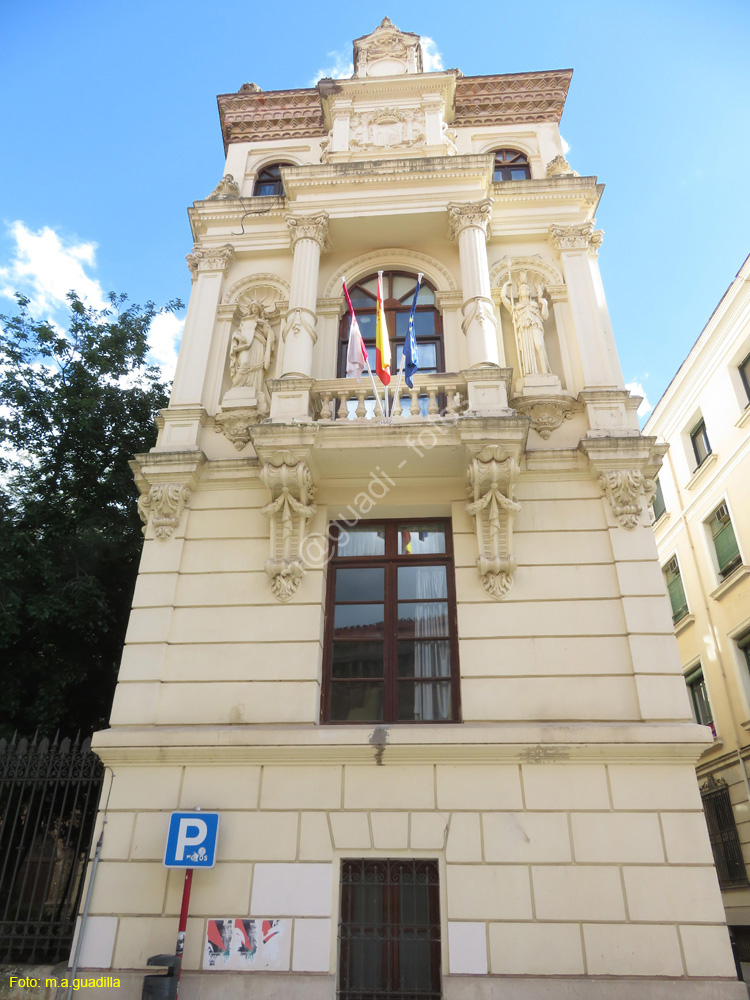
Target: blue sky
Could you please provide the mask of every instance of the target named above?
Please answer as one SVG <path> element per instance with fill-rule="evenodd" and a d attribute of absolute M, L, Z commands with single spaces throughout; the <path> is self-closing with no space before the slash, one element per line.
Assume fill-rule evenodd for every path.
<path fill-rule="evenodd" d="M 191 245 L 186 206 L 209 193 L 222 174 L 223 154 L 215 97 L 251 80 L 267 90 L 309 85 L 320 71 L 347 64 L 353 38 L 372 30 L 386 13 L 400 27 L 433 38 L 432 54 L 469 75 L 572 67 L 575 71 L 561 127 L 573 168 L 607 184 L 597 220 L 606 233 L 600 264 L 626 380 L 640 384 L 655 404 L 750 250 L 750 201 L 746 176 L 749 168 L 750 6 L 746 0 L 609 2 L 538 0 L 533 4 L 388 2 L 383 4 L 252 4 L 226 0 L 214 7 L 196 0 L 114 3 L 109 0 L 41 0 L 34 4 L 5 3 L 0 10 L 0 138 L 0 312 L 13 309 L 6 292 L 14 286 L 32 295 L 39 309 L 53 314 L 72 285 L 95 301 L 106 290 L 126 291 L 134 301 L 188 298 L 190 286 L 184 258 Z M 168 319 L 154 332 L 154 356 L 169 368 L 181 325 Z"/>

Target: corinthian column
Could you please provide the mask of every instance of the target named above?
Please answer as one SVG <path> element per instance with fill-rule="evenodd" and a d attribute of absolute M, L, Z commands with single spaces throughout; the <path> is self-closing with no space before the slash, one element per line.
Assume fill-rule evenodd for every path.
<path fill-rule="evenodd" d="M 220 297 L 223 276 L 233 256 L 234 248 L 228 244 L 217 247 L 194 247 L 193 252 L 187 256 L 187 261 L 194 283 L 189 303 L 170 402 L 170 406 L 205 406 L 205 382 L 210 360 L 211 344 Z"/>
<path fill-rule="evenodd" d="M 325 212 L 314 216 L 287 216 L 293 260 L 289 306 L 283 333 L 284 344 L 282 378 L 311 377 L 312 369 L 313 347 L 317 339 L 316 326 L 317 322 L 316 305 L 320 257 L 328 248 L 328 217 Z"/>
<path fill-rule="evenodd" d="M 460 204 L 454 203 L 448 204 L 449 220 L 449 235 L 451 242 L 458 243 L 463 295 L 462 313 L 463 317 L 462 328 L 467 338 L 469 368 L 486 364 L 499 365 L 497 329 L 492 298 L 486 246 L 491 215 L 492 198 L 488 198 L 478 202 Z"/>
<path fill-rule="evenodd" d="M 462 283 L 462 329 L 467 339 L 468 369 L 461 373 L 466 377 L 469 413 L 484 416 L 492 415 L 506 416 L 513 412 L 508 409 L 508 389 L 511 371 L 501 367 L 494 307 L 492 299 L 486 244 L 489 234 L 492 200 L 488 198 L 478 202 L 448 205 L 450 240 L 458 245 Z"/>

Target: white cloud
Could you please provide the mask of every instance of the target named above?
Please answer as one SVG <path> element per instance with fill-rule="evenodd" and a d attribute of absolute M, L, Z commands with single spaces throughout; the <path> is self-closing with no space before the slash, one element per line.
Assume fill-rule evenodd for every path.
<path fill-rule="evenodd" d="M 444 69 L 442 55 L 437 49 L 434 40 L 424 35 L 421 40 L 423 67 L 423 72 L 435 72 Z"/>
<path fill-rule="evenodd" d="M 323 78 L 342 79 L 351 77 L 354 72 L 353 64 L 347 53 L 333 51 L 328 53 L 327 57 L 333 60 L 333 64 L 326 68 L 319 69 L 313 79 L 310 81 L 309 86 L 315 86 L 318 81 Z"/>
<path fill-rule="evenodd" d="M 570 146 L 567 142 L 562 135 L 560 135 L 561 145 L 562 147 L 563 155 L 566 156 L 570 150 Z"/>
<path fill-rule="evenodd" d="M 185 321 L 170 313 L 163 313 L 158 315 L 153 319 L 149 333 L 150 359 L 161 368 L 164 378 L 169 380 L 173 379 L 176 366 L 180 340 L 182 336 Z"/>
<path fill-rule="evenodd" d="M 86 268 L 95 268 L 96 243 L 64 241 L 54 230 L 46 226 L 36 232 L 31 231 L 22 221 L 16 221 L 10 227 L 10 233 L 15 241 L 14 253 L 7 267 L 0 267 L 0 294 L 11 298 L 16 290 L 29 297 L 31 312 L 37 315 L 53 314 L 66 304 L 66 294 L 73 289 L 92 307 L 103 310 L 108 304 L 99 281 L 86 273 Z"/>
<path fill-rule="evenodd" d="M 649 402 L 644 388 L 641 382 L 634 381 L 625 384 L 625 388 L 629 390 L 634 395 L 643 397 L 640 405 L 637 411 L 638 416 L 642 419 L 646 417 L 651 412 L 653 408 Z"/>
<path fill-rule="evenodd" d="M 15 243 L 9 263 L 0 267 L 0 295 L 11 299 L 17 290 L 29 298 L 29 311 L 34 317 L 46 319 L 62 330 L 67 308 L 67 293 L 73 289 L 91 308 L 103 310 L 112 308 L 99 281 L 88 272 L 96 267 L 96 242 L 66 240 L 47 225 L 36 232 L 31 230 L 21 221 L 16 221 L 8 229 Z M 158 314 L 152 322 L 149 334 L 149 363 L 160 366 L 164 379 L 173 379 L 184 320 L 170 313 Z"/>

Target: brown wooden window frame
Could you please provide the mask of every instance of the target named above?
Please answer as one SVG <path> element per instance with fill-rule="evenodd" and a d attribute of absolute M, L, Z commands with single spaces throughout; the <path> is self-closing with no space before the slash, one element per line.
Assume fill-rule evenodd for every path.
<path fill-rule="evenodd" d="M 391 376 L 393 390 L 398 367 L 399 347 L 403 349 L 405 337 L 397 334 L 397 314 L 404 314 L 408 317 L 412 304 L 413 290 L 398 299 L 393 296 L 393 278 L 398 277 L 410 278 L 416 286 L 417 274 L 402 270 L 392 270 L 383 272 L 383 302 L 392 353 Z M 430 335 L 417 331 L 417 345 L 434 343 L 436 348 L 436 372 L 443 373 L 445 369 L 442 317 L 434 302 L 429 304 L 417 304 L 416 314 L 434 313 L 434 332 Z M 350 317 L 348 306 L 340 319 L 337 364 L 337 378 L 346 378 L 346 361 L 350 324 Z M 351 297 L 360 292 L 370 298 L 370 291 L 359 287 L 377 278 L 377 271 L 359 279 L 349 289 Z M 376 314 L 376 297 L 372 295 L 372 306 L 363 307 L 354 302 L 354 310 L 361 325 L 361 316 Z M 373 335 L 369 336 L 362 331 L 366 346 L 374 349 L 375 340 L 373 323 Z M 423 277 L 422 288 L 437 293 L 434 285 Z M 371 360 L 371 365 L 374 373 L 375 365 Z"/>
<path fill-rule="evenodd" d="M 323 674 L 321 701 L 321 725 L 430 725 L 454 724 L 460 722 L 460 682 L 454 560 L 451 520 L 442 518 L 422 519 L 399 518 L 361 521 L 355 526 L 385 530 L 385 553 L 377 556 L 338 556 L 338 540 L 340 532 L 346 531 L 346 525 L 333 522 L 329 527 L 330 549 L 328 565 L 324 641 Z M 397 570 L 404 566 L 446 566 L 446 577 L 450 676 L 439 680 L 450 682 L 451 716 L 446 719 L 398 719 L 398 637 L 397 633 L 398 611 Z M 337 569 L 354 569 L 362 568 L 385 567 L 383 662 L 383 719 L 331 719 L 332 686 L 348 681 L 333 678 L 334 619 Z M 407 555 L 398 553 L 399 529 L 407 525 L 413 528 L 439 527 L 445 531 L 445 553 Z M 354 683 L 361 679 L 353 678 L 347 683 Z M 409 679 L 401 676 L 402 683 Z"/>
<path fill-rule="evenodd" d="M 531 179 L 531 169 L 527 154 L 519 150 L 511 148 L 494 149 L 493 182 L 497 183 L 515 180 Z M 524 178 L 513 177 L 512 172 L 524 170 Z"/>
<path fill-rule="evenodd" d="M 441 932 L 439 886 L 439 862 L 435 859 L 413 858 L 342 859 L 340 874 L 341 892 L 339 930 L 339 952 L 337 1000 L 438 1000 L 442 997 L 441 980 Z M 424 983 L 403 983 L 402 968 L 404 951 L 416 941 L 427 943 L 429 959 Z M 366 886 L 380 895 L 381 920 L 370 923 L 355 919 L 357 888 Z M 427 922 L 410 922 L 399 919 L 403 911 L 408 910 L 408 901 L 400 899 L 406 886 L 423 886 L 427 913 Z M 368 943 L 380 949 L 379 984 L 357 981 L 356 952 L 359 947 L 366 965 L 366 950 Z"/>
<path fill-rule="evenodd" d="M 284 197 L 283 183 L 280 172 L 282 167 L 294 165 L 287 161 L 279 161 L 265 165 L 259 170 L 254 183 L 253 192 L 253 197 Z M 270 192 L 262 192 L 257 189 L 263 185 L 268 185 L 273 184 L 274 190 Z"/>

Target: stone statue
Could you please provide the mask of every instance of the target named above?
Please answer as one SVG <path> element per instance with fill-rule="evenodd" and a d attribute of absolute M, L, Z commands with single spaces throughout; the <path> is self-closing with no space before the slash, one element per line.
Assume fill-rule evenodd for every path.
<path fill-rule="evenodd" d="M 257 302 L 252 302 L 240 311 L 241 316 L 239 327 L 233 335 L 230 350 L 230 373 L 233 388 L 247 387 L 255 391 L 259 413 L 268 412 L 268 397 L 264 385 L 266 373 L 270 367 L 274 344 L 274 334 L 263 305 Z"/>
<path fill-rule="evenodd" d="M 518 285 L 518 298 L 515 302 L 507 297 L 507 290 L 510 286 L 512 295 L 512 279 L 506 280 L 501 290 L 501 300 L 513 319 L 522 375 L 549 374 L 551 370 L 545 344 L 543 321 L 549 317 L 548 303 L 543 296 L 544 285 L 536 284 L 536 299 L 532 298 L 526 270 L 520 271 Z"/>

